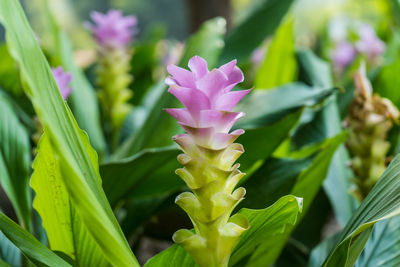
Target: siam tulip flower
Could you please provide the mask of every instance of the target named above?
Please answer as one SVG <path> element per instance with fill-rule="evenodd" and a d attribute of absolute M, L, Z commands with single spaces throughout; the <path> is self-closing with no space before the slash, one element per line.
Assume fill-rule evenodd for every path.
<path fill-rule="evenodd" d="M 194 226 L 195 232 L 183 229 L 176 232 L 173 237 L 174 241 L 182 246 L 188 251 L 199 266 L 227 266 L 231 252 L 239 237 L 249 226 L 247 219 L 243 215 L 237 214 L 231 217 L 231 213 L 235 207 L 245 196 L 245 188 L 234 188 L 245 174 L 239 171 L 236 161 L 244 151 L 243 146 L 233 142 L 245 131 L 241 129 L 230 131 L 237 120 L 245 115 L 243 112 L 233 112 L 234 107 L 250 90 L 233 91 L 234 86 L 243 81 L 243 75 L 241 71 L 236 65 L 236 59 L 216 69 L 208 70 L 207 63 L 203 58 L 196 56 L 189 60 L 189 71 L 174 65 L 169 65 L 167 69 L 171 76 L 166 79 L 166 83 L 170 86 L 168 91 L 172 94 L 183 104 L 184 108 L 173 108 L 165 110 L 175 118 L 186 133 L 172 137 L 184 153 L 178 156 L 178 160 L 184 167 L 175 171 L 182 178 L 193 193 L 187 192 L 181 194 L 176 198 L 176 202 L 189 216 Z"/>
<path fill-rule="evenodd" d="M 386 156 L 391 144 L 387 140 L 387 136 L 394 123 L 398 121 L 399 115 L 399 111 L 389 99 L 383 98 L 373 92 L 371 84 L 366 76 L 365 65 L 362 64 L 360 70 L 355 74 L 354 79 L 356 90 L 354 99 L 350 107 L 348 116 L 346 120 L 346 126 L 350 129 L 350 133 L 347 145 L 353 156 L 351 163 L 351 167 L 354 171 L 356 188 L 353 190 L 353 194 L 361 201 L 365 198 L 376 183 L 386 168 L 387 160 Z"/>
<path fill-rule="evenodd" d="M 98 44 L 103 47 L 116 48 L 120 48 L 125 47 L 132 42 L 134 34 L 137 32 L 136 26 L 137 24 L 137 18 L 134 16 L 123 16 L 121 11 L 117 10 L 111 10 L 104 14 L 97 12 L 92 12 L 91 15 L 92 20 L 95 22 L 95 25 L 88 23 L 87 26 L 92 32 Z"/>
<path fill-rule="evenodd" d="M 65 72 L 61 66 L 60 66 L 56 68 L 52 68 L 52 72 L 56 81 L 57 85 L 64 100 L 66 100 L 72 91 L 73 90 L 69 87 L 69 83 L 70 83 L 72 79 L 72 75 L 68 72 Z"/>
<path fill-rule="evenodd" d="M 105 129 L 107 133 L 112 139 L 113 148 L 117 146 L 119 138 L 118 134 L 120 127 L 132 108 L 129 100 L 133 95 L 132 91 L 128 88 L 132 80 L 130 72 L 130 62 L 132 57 L 132 53 L 129 46 L 136 32 L 137 20 L 135 16 L 123 16 L 121 11 L 115 10 L 110 10 L 107 14 L 103 14 L 96 12 L 92 12 L 91 16 L 96 25 L 87 24 L 97 42 L 99 58 L 99 63 L 97 69 L 97 84 L 99 88 L 98 95 L 99 99 L 106 121 Z"/>
<path fill-rule="evenodd" d="M 358 52 L 366 54 L 368 60 L 373 61 L 377 60 L 382 55 L 385 50 L 385 43 L 378 38 L 374 30 L 371 26 L 367 24 L 363 24 L 360 29 L 359 34 L 360 38 L 358 42 L 357 40 L 356 47 Z"/>
<path fill-rule="evenodd" d="M 344 69 L 346 67 L 355 59 L 356 55 L 356 51 L 352 44 L 346 41 L 343 41 L 338 44 L 334 50 L 331 56 L 332 56 L 333 63 L 336 68 L 340 70 Z"/>

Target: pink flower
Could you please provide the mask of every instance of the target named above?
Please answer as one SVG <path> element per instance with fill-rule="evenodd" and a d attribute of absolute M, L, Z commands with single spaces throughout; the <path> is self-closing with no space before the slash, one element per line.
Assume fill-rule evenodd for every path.
<path fill-rule="evenodd" d="M 72 75 L 69 73 L 64 71 L 62 67 L 60 66 L 56 68 L 52 68 L 52 72 L 56 81 L 57 85 L 64 100 L 66 100 L 72 91 L 73 90 L 69 87 L 69 83 L 70 83 L 72 79 Z"/>
<path fill-rule="evenodd" d="M 343 69 L 349 65 L 355 58 L 357 53 L 356 50 L 351 43 L 347 42 L 348 41 L 343 41 L 336 46 L 335 49 L 332 54 L 332 60 L 335 67 L 339 69 Z"/>
<path fill-rule="evenodd" d="M 123 16 L 121 11 L 117 10 L 111 10 L 104 14 L 95 11 L 91 13 L 91 17 L 95 24 L 95 25 L 88 23 L 86 25 L 92 32 L 96 40 L 99 45 L 108 48 L 120 48 L 125 46 L 132 42 L 133 38 L 137 31 L 136 27 L 137 23 L 137 18 L 134 16 Z"/>
<path fill-rule="evenodd" d="M 385 43 L 378 38 L 374 30 L 371 26 L 367 24 L 363 24 L 361 28 L 360 29 L 359 36 L 360 34 L 360 40 L 356 42 L 356 47 L 359 53 L 365 53 L 369 60 L 373 61 L 377 59 L 382 55 L 385 50 Z"/>
<path fill-rule="evenodd" d="M 188 65 L 191 71 L 179 67 L 174 65 L 169 65 L 167 69 L 171 76 L 166 79 L 166 83 L 170 86 L 168 91 L 176 97 L 184 106 L 184 108 L 170 109 L 166 109 L 167 112 L 177 119 L 179 124 L 187 133 L 175 136 L 174 139 L 179 145 L 187 147 L 184 143 L 194 141 L 198 146 L 216 150 L 225 148 L 236 140 L 238 136 L 244 133 L 244 130 L 240 129 L 230 132 L 231 128 L 237 120 L 245 115 L 243 112 L 234 112 L 232 111 L 235 106 L 250 90 L 246 90 L 232 91 L 233 88 L 244 79 L 242 71 L 236 66 L 236 59 L 216 69 L 209 71 L 205 60 L 199 56 L 195 56 L 189 60 Z"/>

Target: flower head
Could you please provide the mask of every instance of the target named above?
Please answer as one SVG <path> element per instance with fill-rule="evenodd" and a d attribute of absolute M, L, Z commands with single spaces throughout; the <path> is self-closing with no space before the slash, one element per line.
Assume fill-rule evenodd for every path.
<path fill-rule="evenodd" d="M 360 38 L 358 42 L 357 40 L 356 47 L 358 51 L 358 52 L 366 54 L 369 60 L 375 60 L 381 56 L 385 50 L 385 43 L 378 38 L 374 30 L 371 26 L 367 24 L 363 24 L 360 29 L 359 34 Z"/>
<path fill-rule="evenodd" d="M 355 58 L 356 56 L 356 51 L 352 44 L 346 41 L 343 41 L 338 44 L 334 50 L 332 54 L 332 59 L 335 67 L 339 68 L 337 69 L 342 69 L 349 65 Z"/>
<path fill-rule="evenodd" d="M 112 48 L 120 48 L 125 46 L 132 42 L 133 38 L 137 31 L 136 27 L 137 23 L 137 18 L 134 16 L 123 16 L 121 11 L 117 10 L 111 10 L 104 14 L 95 11 L 91 13 L 91 17 L 95 24 L 96 25 L 88 24 L 86 25 L 92 32 L 98 44 L 103 47 Z"/>
<path fill-rule="evenodd" d="M 179 143 L 180 139 L 191 136 L 196 144 L 203 147 L 213 149 L 222 149 L 233 143 L 236 138 L 245 132 L 241 129 L 230 132 L 233 125 L 238 119 L 244 116 L 244 113 L 232 111 L 235 106 L 250 90 L 245 90 L 231 91 L 237 84 L 243 81 L 243 73 L 236 65 L 236 59 L 216 69 L 209 71 L 206 60 L 198 56 L 195 56 L 189 60 L 188 65 L 191 71 L 170 64 L 167 69 L 171 76 L 166 79 L 166 83 L 170 86 L 168 91 L 176 97 L 184 106 L 184 108 L 172 109 L 166 109 L 167 112 L 177 119 L 179 124 L 188 134 L 180 135 L 174 137 L 175 141 Z"/>
<path fill-rule="evenodd" d="M 64 100 L 66 100 L 72 91 L 73 90 L 69 87 L 69 83 L 70 83 L 72 79 L 72 75 L 68 72 L 65 72 L 61 66 L 60 66 L 56 68 L 52 68 L 52 72 L 56 81 L 57 85 Z"/>

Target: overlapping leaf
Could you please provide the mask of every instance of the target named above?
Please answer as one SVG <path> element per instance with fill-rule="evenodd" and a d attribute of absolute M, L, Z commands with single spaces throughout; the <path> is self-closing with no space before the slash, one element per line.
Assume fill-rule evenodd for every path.
<path fill-rule="evenodd" d="M 6 216 L 4 213 L 0 212 L 0 230 L 14 245 L 20 249 L 23 254 L 27 257 L 34 263 L 39 266 L 47 266 L 68 267 L 73 266 L 46 247 L 32 236 L 32 235 L 23 229 Z"/>
<path fill-rule="evenodd" d="M 31 221 L 31 196 L 29 186 L 29 179 L 31 152 L 28 133 L 24 127 L 19 121 L 11 106 L 3 94 L 0 93 L 0 184 L 3 188 L 11 201 L 16 212 L 19 220 L 27 229 L 30 229 Z"/>
<path fill-rule="evenodd" d="M 138 264 L 115 218 L 101 186 L 97 166 L 93 166 L 89 156 L 91 152 L 86 149 L 87 138 L 82 139 L 81 131 L 67 106 L 63 101 L 48 64 L 41 50 L 18 1 L 0 1 L 0 19 L 6 29 L 7 42 L 14 58 L 19 63 L 22 75 L 28 85 L 25 89 L 31 100 L 48 136 L 53 149 L 60 161 L 61 177 L 79 217 L 103 252 L 108 261 L 119 266 L 137 266 Z"/>
<path fill-rule="evenodd" d="M 335 246 L 328 257 L 322 266 L 353 266 L 364 247 L 373 228 L 374 224 L 380 221 L 394 216 L 400 214 L 400 155 L 397 155 L 391 163 L 376 185 L 368 195 L 351 219 L 342 232 Z"/>
<path fill-rule="evenodd" d="M 63 183 L 60 170 L 59 161 L 57 160 L 47 135 L 46 134 L 41 137 L 38 148 L 38 154 L 33 165 L 34 172 L 31 179 L 31 185 L 35 192 L 34 207 L 39 213 L 42 219 L 43 225 L 46 230 L 51 250 L 61 251 L 73 259 L 80 266 L 109 266 L 99 247 L 95 242 L 81 221 L 71 202 L 67 191 Z M 96 164 L 97 156 L 91 153 L 90 158 L 94 165 Z"/>

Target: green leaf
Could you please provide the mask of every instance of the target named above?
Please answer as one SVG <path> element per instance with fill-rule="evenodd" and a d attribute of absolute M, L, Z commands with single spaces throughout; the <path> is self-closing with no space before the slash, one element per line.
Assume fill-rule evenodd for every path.
<path fill-rule="evenodd" d="M 311 106 L 316 104 L 334 92 L 335 88 L 331 87 L 327 88 L 315 87 L 310 87 L 300 83 L 291 83 L 272 90 L 258 90 L 253 92 L 237 105 L 236 110 L 245 112 L 246 116 L 237 123 L 236 127 L 245 129 L 258 127 L 262 125 L 266 125 L 269 122 L 275 121 L 295 109 L 305 106 Z"/>
<path fill-rule="evenodd" d="M 239 260 L 248 255 L 259 245 L 266 239 L 272 237 L 277 238 L 285 232 L 287 225 L 291 225 L 295 224 L 302 207 L 302 200 L 293 196 L 289 195 L 281 198 L 274 204 L 267 208 L 259 210 L 246 209 L 242 209 L 238 212 L 247 217 L 251 227 L 243 235 L 235 248 L 230 261 L 230 266 L 238 262 Z M 184 266 L 186 267 L 195 266 L 193 261 L 183 248 L 175 244 L 166 250 L 158 254 L 152 258 L 146 263 L 145 267 L 149 267 L 166 266 L 165 263 L 173 263 L 174 265 L 167 264 L 170 266 Z"/>
<path fill-rule="evenodd" d="M 255 89 L 259 88 L 268 89 L 283 85 L 292 82 L 296 79 L 297 67 L 293 28 L 293 19 L 285 20 L 278 29 L 274 38 L 268 49 L 266 56 L 257 73 L 255 79 Z"/>
<path fill-rule="evenodd" d="M 265 126 L 246 130 L 246 133 L 238 138 L 237 142 L 242 144 L 246 151 L 250 151 L 244 155 L 246 156 L 239 159 L 241 166 L 241 170 L 247 173 L 256 169 L 254 167 L 261 165 L 262 162 L 271 155 L 276 148 L 288 137 L 290 131 L 298 122 L 302 112 L 302 109 L 298 109 L 297 111 L 290 113 L 277 122 L 270 123 Z"/>
<path fill-rule="evenodd" d="M 259 210 L 242 209 L 238 212 L 248 218 L 250 223 L 251 228 L 244 233 L 234 250 L 229 265 L 234 265 L 240 260 L 256 251 L 251 257 L 259 258 L 256 255 L 258 250 L 257 247 L 264 246 L 266 240 L 279 240 L 282 236 L 286 235 L 290 228 L 296 224 L 298 219 L 298 215 L 302 212 L 302 199 L 294 197 L 292 194 L 281 198 L 275 204 L 265 209 Z M 261 265 L 253 265 L 257 267 Z"/>
<path fill-rule="evenodd" d="M 169 248 L 161 252 L 148 260 L 144 266 L 145 267 L 162 267 L 166 266 L 173 267 L 194 267 L 196 266 L 193 260 L 189 254 L 180 246 L 175 244 L 176 245 L 173 245 Z"/>
<path fill-rule="evenodd" d="M 30 169 L 31 151 L 28 134 L 26 130 L 19 121 L 10 104 L 2 93 L 0 95 L 0 184 L 4 189 L 14 208 L 18 217 L 19 222 L 27 229 L 31 229 L 31 196 L 29 186 L 29 175 Z"/>
<path fill-rule="evenodd" d="M 355 265 L 357 267 L 373 267 L 380 266 L 391 267 L 395 267 L 400 265 L 400 216 L 395 216 L 395 217 L 376 223 L 370 238 L 367 243 L 363 251 Z"/>
<path fill-rule="evenodd" d="M 0 212 L 0 230 L 14 245 L 20 249 L 22 253 L 34 263 L 38 266 L 51 266 L 63 267 L 72 266 L 54 253 L 37 240 L 29 233 L 23 229 L 6 216 L 4 213 Z"/>
<path fill-rule="evenodd" d="M 75 64 L 74 59 L 73 47 L 69 39 L 65 33 L 60 27 L 55 18 L 55 16 L 48 0 L 46 0 L 39 4 L 43 14 L 46 18 L 51 30 L 52 30 L 51 34 L 53 38 L 55 47 L 52 62 L 58 65 L 62 65 L 64 69 L 72 74 L 71 88 L 73 89 L 69 99 L 72 107 L 73 113 L 80 127 L 88 133 L 91 143 L 101 156 L 104 155 L 106 147 L 105 139 L 101 128 L 99 107 L 96 95 L 94 89 L 85 76 L 82 70 Z"/>
<path fill-rule="evenodd" d="M 13 93 L 13 94 L 18 96 L 23 92 L 17 67 L 13 59 L 9 53 L 7 47 L 5 43 L 0 45 L 0 59 L 1 57 L 0 66 L 0 83 L 3 88 L 8 91 Z"/>
<path fill-rule="evenodd" d="M 328 172 L 331 159 L 337 149 L 345 140 L 347 136 L 344 132 L 332 138 L 326 140 L 320 147 L 321 151 L 313 161 L 312 164 L 299 175 L 295 184 L 291 191 L 291 195 L 296 195 L 304 199 L 303 204 L 303 211 L 299 216 L 296 225 L 300 222 L 305 215 L 312 202 L 319 190 Z M 266 266 L 271 265 L 278 257 L 282 249 L 289 237 L 295 226 L 291 226 L 284 234 L 277 239 L 266 240 L 263 244 L 256 249 L 251 257 L 248 261 L 246 266 L 259 266 L 258 263 L 262 262 Z"/>
<path fill-rule="evenodd" d="M 121 146 L 113 155 L 113 159 L 119 159 L 131 156 L 145 148 L 150 148 L 168 146 L 173 144 L 171 137 L 181 131 L 180 127 L 172 117 L 162 109 L 169 107 L 175 107 L 179 105 L 179 101 L 167 92 L 167 85 L 162 81 L 151 89 L 145 98 L 143 106 L 146 114 L 142 124 Z M 193 56 L 198 55 L 206 59 L 210 68 L 214 67 L 217 62 L 218 57 L 224 45 L 223 37 L 226 30 L 226 23 L 224 19 L 220 18 L 214 18 L 204 23 L 202 27 L 195 34 L 189 38 L 179 65 L 186 68 L 188 60 Z"/>
<path fill-rule="evenodd" d="M 60 61 L 65 70 L 71 73 L 73 78 L 71 82 L 71 87 L 73 90 L 70 96 L 71 107 L 75 116 L 79 126 L 88 133 L 91 143 L 100 155 L 104 155 L 106 147 L 105 141 L 100 122 L 100 116 L 98 102 L 94 89 L 85 76 L 82 70 L 75 65 L 72 45 L 65 33 L 60 30 L 56 36 L 57 40 L 57 52 Z"/>
<path fill-rule="evenodd" d="M 390 218 L 396 215 L 400 214 L 400 166 L 400 154 L 393 160 L 376 185 L 371 191 L 343 230 L 338 241 L 328 257 L 322 266 L 353 266 L 364 247 L 373 228 L 374 224 L 382 220 Z"/>
<path fill-rule="evenodd" d="M 270 158 L 254 173 L 248 178 L 242 186 L 246 188 L 246 198 L 240 203 L 240 207 L 246 207 L 256 209 L 264 207 L 267 205 L 272 205 L 280 196 L 289 194 L 291 191 L 300 173 L 311 165 L 313 158 L 312 156 L 300 159 L 280 158 Z"/>
<path fill-rule="evenodd" d="M 1 264 L 10 264 L 5 266 L 10 266 L 8 265 L 15 266 L 21 266 L 22 262 L 21 261 L 21 254 L 19 250 L 12 242 L 8 240 L 6 236 L 0 231 L 0 262 L 0 266 L 4 266 L 2 265 Z"/>
<path fill-rule="evenodd" d="M 292 0 L 261 0 L 256 2 L 252 10 L 242 23 L 241 23 L 230 32 L 226 39 L 226 45 L 219 62 L 224 62 L 229 61 L 235 58 L 240 62 L 246 60 L 252 52 L 258 46 L 270 35 L 271 35 L 280 24 L 282 19 L 285 15 L 294 1 Z"/>
<path fill-rule="evenodd" d="M 114 206 L 121 200 L 126 197 L 137 195 L 133 193 L 144 180 L 152 180 L 150 187 L 155 190 L 157 189 L 155 185 L 171 180 L 166 178 L 172 176 L 172 179 L 180 180 L 174 173 L 174 169 L 178 169 L 179 165 L 176 158 L 179 153 L 178 149 L 174 148 L 161 148 L 157 149 L 146 149 L 131 157 L 119 161 L 111 162 L 101 165 L 100 171 L 103 178 L 103 187 L 112 206 Z M 170 162 L 174 163 L 165 173 L 166 177 L 163 175 L 157 175 L 157 171 Z M 156 175 L 161 178 L 159 182 L 153 183 L 152 176 Z M 167 186 L 169 191 L 174 186 Z M 119 177 L 115 177 L 115 173 L 119 173 Z M 172 185 L 177 183 L 172 180 Z"/>
<path fill-rule="evenodd" d="M 400 86 L 400 78 L 398 74 L 400 70 L 400 55 L 398 52 L 395 58 L 390 58 L 395 62 L 391 62 L 385 66 L 384 65 L 378 74 L 373 87 L 375 92 L 381 96 L 387 98 L 392 101 L 394 105 L 398 108 L 400 108 L 400 92 L 397 90 L 393 90 L 394 87 Z M 398 43 L 396 52 L 398 50 L 400 45 Z"/>
<path fill-rule="evenodd" d="M 31 100 L 48 136 L 56 155 L 60 161 L 61 176 L 66 187 L 71 200 L 80 218 L 101 249 L 108 261 L 119 266 L 138 266 L 137 261 L 130 248 L 118 224 L 101 186 L 97 165 L 92 164 L 89 155 L 96 152 L 85 148 L 90 147 L 88 138 L 82 134 L 72 114 L 62 98 L 49 66 L 41 50 L 18 1 L 0 1 L 0 19 L 6 29 L 7 42 L 13 56 L 20 65 L 21 72 L 28 85 L 25 89 Z"/>
<path fill-rule="evenodd" d="M 60 167 L 46 133 L 41 138 L 38 147 L 38 154 L 33 165 L 34 172 L 31 178 L 31 185 L 35 192 L 34 207 L 40 215 L 43 225 L 46 230 L 50 246 L 53 251 L 61 251 L 73 259 L 79 266 L 108 266 L 108 262 L 103 256 L 99 247 L 94 241 L 85 227 L 82 223 L 71 202 L 67 191 L 62 181 Z M 95 165 L 97 157 L 92 155 L 91 159 Z"/>
<path fill-rule="evenodd" d="M 353 174 L 351 170 L 348 166 L 349 158 L 349 153 L 343 144 L 335 154 L 332 160 L 326 180 L 324 182 L 324 189 L 334 210 L 337 219 L 340 224 L 344 226 L 351 217 L 359 204 L 350 193 L 350 189 L 352 185 L 351 181 Z M 300 127 L 295 135 L 297 145 L 302 145 L 317 142 L 336 135 L 342 131 L 341 121 L 336 96 L 334 95 L 326 100 L 322 109 L 314 114 L 314 118 L 311 122 Z M 328 63 L 319 58 L 309 50 L 298 51 L 298 56 L 302 79 L 312 85 L 317 86 L 333 86 L 333 82 L 331 76 L 331 70 Z"/>

